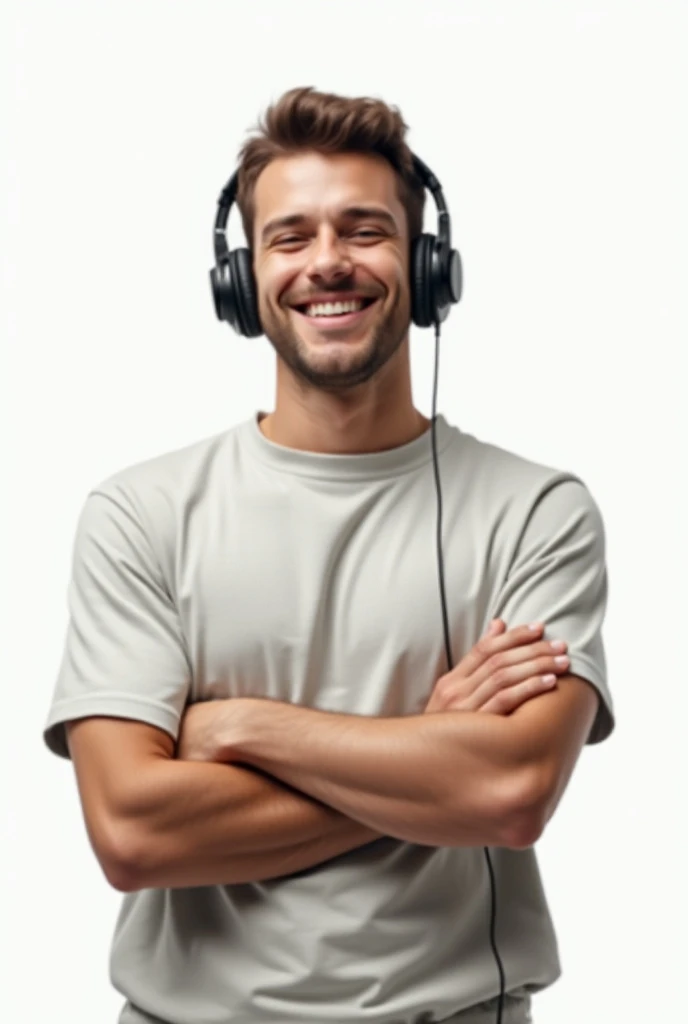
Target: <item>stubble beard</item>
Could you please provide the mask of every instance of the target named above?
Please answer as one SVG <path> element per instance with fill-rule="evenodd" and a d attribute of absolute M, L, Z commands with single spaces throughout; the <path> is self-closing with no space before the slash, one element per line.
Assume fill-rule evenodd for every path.
<path fill-rule="evenodd" d="M 340 392 L 361 385 L 373 377 L 396 353 L 407 335 L 409 327 L 409 306 L 400 296 L 387 315 L 376 320 L 368 329 L 368 338 L 364 342 L 352 343 L 349 351 L 345 341 L 334 342 L 332 351 L 328 352 L 328 342 L 322 341 L 318 347 L 303 340 L 293 322 L 292 315 L 280 310 L 279 315 L 274 315 L 272 311 L 263 311 L 261 318 L 265 334 L 281 360 L 285 363 L 300 382 L 325 391 Z"/>

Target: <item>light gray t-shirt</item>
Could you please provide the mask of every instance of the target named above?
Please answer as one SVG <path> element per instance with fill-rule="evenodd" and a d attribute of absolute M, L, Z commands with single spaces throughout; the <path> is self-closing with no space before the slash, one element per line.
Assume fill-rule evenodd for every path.
<path fill-rule="evenodd" d="M 85 501 L 76 532 L 65 650 L 44 736 L 51 751 L 68 758 L 64 722 L 89 715 L 111 715 L 144 721 L 177 737 L 181 717 L 189 701 L 259 695 L 317 709 L 374 716 L 419 714 L 436 680 L 447 671 L 437 564 L 437 505 L 430 430 L 410 443 L 378 454 L 332 455 L 287 449 L 262 436 L 258 414 L 221 434 L 127 468 L 96 486 Z M 443 1020 L 490 1024 L 500 979 L 489 941 L 490 887 L 483 848 L 432 848 L 384 838 L 303 873 L 258 883 L 125 893 L 113 941 L 110 979 L 126 999 L 119 1024 L 417 1024 Z M 603 741 L 614 727 L 601 632 L 607 596 L 604 526 L 596 503 L 579 477 L 522 458 L 459 430 L 439 414 L 436 426 L 442 497 L 444 572 L 453 659 L 456 665 L 498 615 L 510 627 L 542 619 L 547 637 L 567 640 L 572 672 L 590 681 L 602 698 L 588 743 Z M 511 999 L 504 1023 L 528 1020 L 529 996 L 560 976 L 557 945 L 533 849 L 492 851 L 497 890 L 497 942 Z"/>

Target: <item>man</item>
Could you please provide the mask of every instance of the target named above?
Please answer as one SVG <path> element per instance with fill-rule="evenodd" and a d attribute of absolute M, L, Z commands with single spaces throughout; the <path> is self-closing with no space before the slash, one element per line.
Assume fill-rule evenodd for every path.
<path fill-rule="evenodd" d="M 607 593 L 603 524 L 596 504 L 580 479 L 487 444 L 436 418 L 444 526 L 443 549 L 454 666 L 446 670 L 434 543 L 436 523 L 429 422 L 412 404 L 409 351 L 411 242 L 421 230 L 424 194 L 413 173 L 402 117 L 382 103 L 296 89 L 272 106 L 258 134 L 242 148 L 238 201 L 251 250 L 260 322 L 277 355 L 276 407 L 214 437 L 120 471 L 89 493 L 77 528 L 65 653 L 44 735 L 51 750 L 73 760 L 89 838 L 109 882 L 125 894 L 112 950 L 112 981 L 126 998 L 119 1024 L 199 1024 L 492 1022 L 501 980 L 490 940 L 491 887 L 484 849 L 489 846 L 495 875 L 496 944 L 505 974 L 505 1024 L 530 1021 L 530 997 L 560 975 L 556 943 L 533 848 L 560 799 L 583 745 L 606 739 L 614 725 L 601 636 Z"/>

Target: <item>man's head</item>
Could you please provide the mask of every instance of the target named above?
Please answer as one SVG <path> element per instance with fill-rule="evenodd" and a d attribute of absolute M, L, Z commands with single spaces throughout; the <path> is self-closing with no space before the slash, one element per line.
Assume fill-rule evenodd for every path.
<path fill-rule="evenodd" d="M 253 257 L 261 324 L 278 354 L 300 381 L 317 388 L 339 392 L 363 383 L 376 374 L 407 340 L 410 320 L 409 259 L 411 242 L 422 230 L 425 189 L 414 173 L 411 153 L 404 140 L 406 127 L 398 112 L 375 99 L 346 99 L 305 88 L 292 90 L 268 109 L 258 135 L 246 141 L 241 151 L 237 201 Z"/>

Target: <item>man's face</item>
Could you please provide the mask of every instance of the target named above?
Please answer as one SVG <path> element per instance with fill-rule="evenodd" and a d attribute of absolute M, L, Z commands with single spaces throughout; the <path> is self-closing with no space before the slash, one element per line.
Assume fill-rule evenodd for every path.
<path fill-rule="evenodd" d="M 340 391 L 364 383 L 383 367 L 407 337 L 410 320 L 408 234 L 405 210 L 396 194 L 396 173 L 382 157 L 354 154 L 325 155 L 308 153 L 274 159 L 259 176 L 255 189 L 254 266 L 262 327 L 280 357 L 302 381 L 323 390 Z"/>

